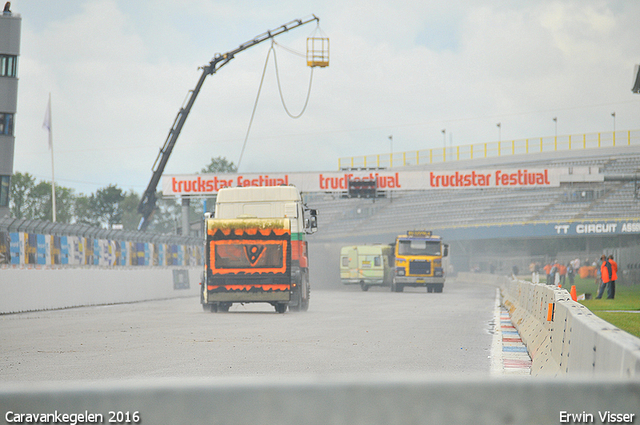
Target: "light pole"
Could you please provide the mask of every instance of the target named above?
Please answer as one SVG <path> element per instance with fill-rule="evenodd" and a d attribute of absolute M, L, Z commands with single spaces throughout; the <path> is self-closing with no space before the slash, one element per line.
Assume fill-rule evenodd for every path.
<path fill-rule="evenodd" d="M 611 115 L 613 118 L 613 131 L 612 136 L 613 144 L 615 147 L 615 141 L 616 123 L 616 114 L 614 110 Z"/>
<path fill-rule="evenodd" d="M 500 122 L 496 124 L 499 130 L 499 142 L 501 142 L 501 124 Z"/>
<path fill-rule="evenodd" d="M 446 129 L 442 129 L 441 131 L 443 135 L 443 162 L 447 161 L 446 160 Z"/>
<path fill-rule="evenodd" d="M 557 140 L 557 117 L 554 117 L 553 120 L 555 124 L 555 137 Z"/>
<path fill-rule="evenodd" d="M 393 135 L 388 136 L 388 137 L 390 141 L 390 169 L 393 165 Z"/>
<path fill-rule="evenodd" d="M 616 113 L 614 112 L 612 112 L 611 115 L 613 118 L 613 131 L 615 134 L 616 128 Z"/>

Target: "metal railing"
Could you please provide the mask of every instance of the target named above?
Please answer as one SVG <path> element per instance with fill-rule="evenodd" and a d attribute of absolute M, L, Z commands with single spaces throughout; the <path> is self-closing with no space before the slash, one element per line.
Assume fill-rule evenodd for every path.
<path fill-rule="evenodd" d="M 168 234 L 160 234 L 147 232 L 105 229 L 84 224 L 74 223 L 75 224 L 57 223 L 46 221 L 10 218 L 0 218 L 0 232 L 8 232 L 6 233 L 18 232 L 59 236 L 74 236 L 98 239 L 121 240 L 136 242 L 161 243 L 191 245 L 201 245 L 203 239 L 199 238 Z"/>
<path fill-rule="evenodd" d="M 389 168 L 430 164 L 466 160 L 545 152 L 579 150 L 625 146 L 640 145 L 640 130 L 623 130 L 625 131 L 606 132 L 509 140 L 422 150 L 339 158 L 339 169 L 364 168 Z"/>

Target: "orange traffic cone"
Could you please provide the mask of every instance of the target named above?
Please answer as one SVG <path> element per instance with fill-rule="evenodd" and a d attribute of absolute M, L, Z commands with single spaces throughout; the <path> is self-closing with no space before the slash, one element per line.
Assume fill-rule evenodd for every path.
<path fill-rule="evenodd" d="M 573 285 L 572 284 L 570 293 L 572 301 L 577 301 L 577 294 L 575 285 Z"/>

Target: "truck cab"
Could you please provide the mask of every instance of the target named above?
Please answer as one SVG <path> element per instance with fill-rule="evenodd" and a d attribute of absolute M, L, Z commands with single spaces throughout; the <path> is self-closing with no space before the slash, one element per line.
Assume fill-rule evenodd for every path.
<path fill-rule="evenodd" d="M 418 287 L 426 287 L 427 292 L 442 292 L 445 280 L 445 269 L 442 259 L 448 256 L 448 245 L 443 244 L 441 237 L 433 235 L 431 231 L 409 231 L 404 235 L 400 235 L 396 238 L 395 247 L 395 275 L 390 289 L 394 292 L 402 292 L 405 286 Z"/>

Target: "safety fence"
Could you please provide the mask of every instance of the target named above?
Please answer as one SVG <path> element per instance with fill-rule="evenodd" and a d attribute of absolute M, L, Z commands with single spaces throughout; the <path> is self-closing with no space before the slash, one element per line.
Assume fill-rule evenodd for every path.
<path fill-rule="evenodd" d="M 546 152 L 579 150 L 625 146 L 640 145 L 640 130 L 627 130 L 623 131 L 604 132 L 533 138 L 499 141 L 421 150 L 339 158 L 339 169 L 368 168 L 387 168 L 422 165 L 464 160 Z"/>
<path fill-rule="evenodd" d="M 0 219 L 0 267 L 66 267 L 89 266 L 114 267 L 137 266 L 197 266 L 203 264 L 203 244 L 201 239 L 178 236 L 116 230 L 110 230 L 79 224 L 65 224 L 19 219 Z"/>

